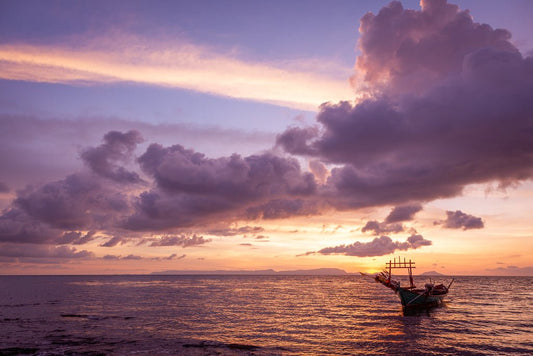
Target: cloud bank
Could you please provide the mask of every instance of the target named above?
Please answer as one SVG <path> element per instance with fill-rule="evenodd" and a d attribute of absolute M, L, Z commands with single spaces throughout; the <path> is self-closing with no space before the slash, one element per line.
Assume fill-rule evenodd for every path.
<path fill-rule="evenodd" d="M 315 126 L 292 127 L 277 136 L 275 149 L 247 155 L 220 155 L 214 158 L 180 144 L 153 142 L 141 150 L 142 133 L 137 130 L 107 132 L 100 145 L 83 149 L 79 155 L 85 167 L 56 179 L 21 189 L 0 216 L 0 250 L 12 252 L 13 244 L 32 246 L 79 245 L 98 239 L 105 240 L 102 246 L 111 247 L 130 241 L 143 241 L 155 246 L 181 246 L 207 243 L 203 235 L 215 230 L 232 235 L 236 223 L 315 215 L 330 209 L 348 210 L 366 207 L 396 206 L 382 223 L 370 220 L 367 230 L 379 234 L 402 231 L 402 222 L 411 220 L 425 202 L 440 198 L 457 196 L 468 184 L 498 181 L 504 185 L 532 178 L 533 172 L 533 99 L 533 57 L 523 55 L 511 44 L 509 32 L 474 22 L 468 12 L 441 0 L 425 0 L 420 11 L 404 9 L 399 2 L 393 2 L 375 14 L 366 14 L 361 21 L 359 50 L 353 83 L 364 91 L 364 98 L 356 103 L 344 102 L 321 105 Z M 296 75 L 305 84 L 278 91 L 280 79 L 287 73 L 259 65 L 248 65 L 225 58 L 207 59 L 193 48 L 189 58 L 180 52 L 171 57 L 184 67 L 163 71 L 159 66 L 170 64 L 160 52 L 154 51 L 148 67 L 136 65 L 131 53 L 84 52 L 83 48 L 73 51 L 2 45 L 0 49 L 1 72 L 9 79 L 20 79 L 65 82 L 82 79 L 91 81 L 126 80 L 145 82 L 149 76 L 155 83 L 197 88 L 197 79 L 183 77 L 187 84 L 164 81 L 180 79 L 183 71 L 199 74 L 197 66 L 225 71 L 209 77 L 208 91 L 242 97 L 250 90 L 250 78 L 277 82 L 270 89 L 282 97 L 256 92 L 250 98 L 277 101 L 294 92 L 304 92 L 309 83 L 322 86 L 320 79 Z M 372 240 L 322 249 L 318 253 L 369 257 L 430 245 L 421 235 L 414 234 L 402 243 L 384 235 Z M 467 229 L 484 227 L 481 219 L 457 211 L 448 213 L 444 227 Z M 311 172 L 304 170 L 295 156 L 309 158 Z M 75 256 L 77 250 L 61 250 L 64 254 Z M 225 86 L 227 82 L 241 83 L 238 88 Z M 307 99 L 289 99 L 298 103 L 310 103 Z M 17 156 L 2 159 L 12 165 Z M 118 57 L 126 64 L 117 67 Z M 65 77 L 57 77 L 60 68 Z"/>
<path fill-rule="evenodd" d="M 111 248 L 129 242 L 146 244 L 150 247 L 173 246 L 188 247 L 202 245 L 211 241 L 200 234 L 205 233 L 222 236 L 247 235 L 256 236 L 265 229 L 259 226 L 230 227 L 237 221 L 281 218 L 289 216 L 315 214 L 318 204 L 313 200 L 318 186 L 312 173 L 303 171 L 295 158 L 277 156 L 270 152 L 242 157 L 236 154 L 227 157 L 209 158 L 203 154 L 179 145 L 166 147 L 160 144 L 150 144 L 139 158 L 134 156 L 134 151 L 143 140 L 139 132 L 132 130 L 127 132 L 111 131 L 105 134 L 100 145 L 83 149 L 80 153 L 84 168 L 61 179 L 37 185 L 30 185 L 18 191 L 16 197 L 0 216 L 0 249 L 13 250 L 12 244 L 31 246 L 82 245 L 98 239 L 105 241 L 99 246 Z"/>
<path fill-rule="evenodd" d="M 356 62 L 357 78 L 364 78 L 355 84 L 366 88 L 367 98 L 354 105 L 348 102 L 323 105 L 317 117 L 318 125 L 310 127 L 292 127 L 278 136 L 277 143 L 288 153 L 305 156 L 335 165 L 326 183 L 329 189 L 325 194 L 337 208 L 346 209 L 368 206 L 405 204 L 410 201 L 425 201 L 459 195 L 467 184 L 499 181 L 504 184 L 531 178 L 533 171 L 532 121 L 533 101 L 529 99 L 533 90 L 533 57 L 525 57 L 511 44 L 509 32 L 473 22 L 469 13 L 443 1 L 422 1 L 421 11 L 405 10 L 399 2 L 393 2 L 375 14 L 370 13 L 361 19 L 359 48 L 361 53 Z"/>

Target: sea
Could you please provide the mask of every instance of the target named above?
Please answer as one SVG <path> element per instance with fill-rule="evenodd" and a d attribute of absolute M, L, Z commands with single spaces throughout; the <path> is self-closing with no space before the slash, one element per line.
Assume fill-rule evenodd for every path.
<path fill-rule="evenodd" d="M 436 308 L 404 313 L 397 296 L 392 291 L 364 276 L 313 276 L 161 275 L 117 275 L 113 276 L 0 276 L 0 355 L 322 355 L 533 355 L 533 277 L 455 277 L 445 304 Z M 452 278 L 441 277 L 445 283 Z"/>

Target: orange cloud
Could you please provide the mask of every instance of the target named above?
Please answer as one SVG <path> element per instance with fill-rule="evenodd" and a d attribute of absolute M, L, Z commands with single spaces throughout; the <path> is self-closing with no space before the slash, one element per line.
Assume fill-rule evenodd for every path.
<path fill-rule="evenodd" d="M 339 69 L 329 70 L 331 63 L 326 63 L 322 66 L 315 61 L 302 61 L 300 65 L 293 63 L 275 64 L 243 61 L 230 54 L 219 53 L 213 50 L 192 44 L 172 44 L 154 43 L 130 36 L 120 35 L 105 39 L 77 41 L 83 45 L 44 45 L 6 44 L 0 45 L 0 79 L 58 83 L 83 83 L 87 84 L 119 82 L 129 82 L 186 89 L 210 94 L 269 103 L 305 110 L 316 110 L 319 105 L 330 100 L 352 100 L 355 96 L 346 78 L 339 75 Z M 293 68 L 306 68 L 297 70 Z"/>

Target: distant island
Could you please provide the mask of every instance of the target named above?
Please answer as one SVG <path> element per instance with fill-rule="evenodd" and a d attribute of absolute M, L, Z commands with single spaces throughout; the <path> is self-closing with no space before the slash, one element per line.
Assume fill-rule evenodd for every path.
<path fill-rule="evenodd" d="M 335 268 L 319 268 L 317 269 L 296 270 L 280 271 L 276 271 L 272 269 L 260 270 L 253 270 L 249 271 L 245 270 L 216 270 L 212 271 L 192 270 L 169 270 L 156 272 L 152 272 L 151 275 L 312 275 L 323 276 L 327 275 L 332 276 L 353 275 L 343 270 Z"/>
<path fill-rule="evenodd" d="M 280 271 L 276 271 L 272 269 L 258 270 L 169 270 L 152 272 L 151 275 L 257 275 L 263 275 L 267 276 L 276 275 L 294 276 L 298 275 L 319 276 L 340 276 L 359 275 L 359 273 L 349 273 L 341 269 L 335 268 L 320 268 L 316 269 L 290 270 Z M 421 276 L 445 276 L 445 275 L 436 271 L 426 271 L 418 275 Z"/>
<path fill-rule="evenodd" d="M 426 271 L 428 272 L 424 272 L 419 275 L 423 276 L 445 276 L 445 275 L 436 271 Z"/>

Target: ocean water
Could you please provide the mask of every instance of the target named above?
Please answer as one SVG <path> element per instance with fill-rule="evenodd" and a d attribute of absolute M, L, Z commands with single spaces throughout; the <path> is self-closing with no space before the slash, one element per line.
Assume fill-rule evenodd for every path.
<path fill-rule="evenodd" d="M 441 307 L 405 315 L 397 297 L 392 291 L 361 276 L 141 276 L 0 276 L 0 355 L 323 355 L 533 355 L 532 277 L 457 277 L 452 287 L 446 303 Z"/>

